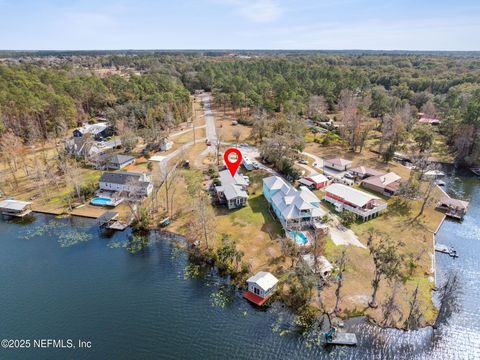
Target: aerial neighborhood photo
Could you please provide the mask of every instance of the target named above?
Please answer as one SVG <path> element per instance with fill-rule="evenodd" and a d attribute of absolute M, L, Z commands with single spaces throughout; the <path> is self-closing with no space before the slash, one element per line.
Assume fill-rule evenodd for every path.
<path fill-rule="evenodd" d="M 330 1 L 298 0 L 64 1 L 0 0 L 0 348 L 0 359 L 470 359 L 480 359 L 480 126 L 480 5 L 474 0 L 377 1 L 356 0 Z"/>

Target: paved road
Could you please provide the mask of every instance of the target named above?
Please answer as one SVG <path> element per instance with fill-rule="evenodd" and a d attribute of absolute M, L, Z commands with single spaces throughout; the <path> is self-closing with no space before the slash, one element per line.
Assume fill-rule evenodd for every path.
<path fill-rule="evenodd" d="M 314 167 L 323 170 L 323 159 L 313 154 L 305 152 L 302 153 L 302 154 L 311 158 L 314 159 Z"/>
<path fill-rule="evenodd" d="M 217 139 L 216 129 L 215 125 L 215 121 L 211 107 L 211 96 L 208 94 L 204 94 L 202 98 L 204 114 L 206 129 L 206 137 L 211 144 L 207 149 L 202 152 L 202 155 L 206 155 L 209 153 L 215 153 L 216 149 Z"/>

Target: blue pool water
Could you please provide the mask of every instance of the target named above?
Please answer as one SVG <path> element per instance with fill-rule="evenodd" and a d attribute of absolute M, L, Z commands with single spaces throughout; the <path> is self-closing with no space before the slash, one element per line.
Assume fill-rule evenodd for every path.
<path fill-rule="evenodd" d="M 291 231 L 290 233 L 291 237 L 295 240 L 297 244 L 301 245 L 305 245 L 308 243 L 308 239 L 304 233 L 303 232 L 299 232 Z"/>
<path fill-rule="evenodd" d="M 112 203 L 112 200 L 108 198 L 106 198 L 96 197 L 91 200 L 91 204 L 96 205 L 108 205 Z"/>

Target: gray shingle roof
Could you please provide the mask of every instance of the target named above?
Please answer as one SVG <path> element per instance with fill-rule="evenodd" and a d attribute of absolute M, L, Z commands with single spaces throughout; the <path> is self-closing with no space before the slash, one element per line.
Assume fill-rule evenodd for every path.
<path fill-rule="evenodd" d="M 129 181 L 138 182 L 140 181 L 144 174 L 139 173 L 127 172 L 104 172 L 100 178 L 100 182 L 102 182 L 118 184 L 124 185 L 128 183 Z"/>

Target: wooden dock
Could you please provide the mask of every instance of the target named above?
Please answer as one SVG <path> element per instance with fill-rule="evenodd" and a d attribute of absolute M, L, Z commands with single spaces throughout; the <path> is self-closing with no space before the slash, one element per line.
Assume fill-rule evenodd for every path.
<path fill-rule="evenodd" d="M 108 229 L 122 231 L 129 227 L 130 225 L 130 223 L 116 220 L 117 221 L 114 221 L 105 227 Z"/>

